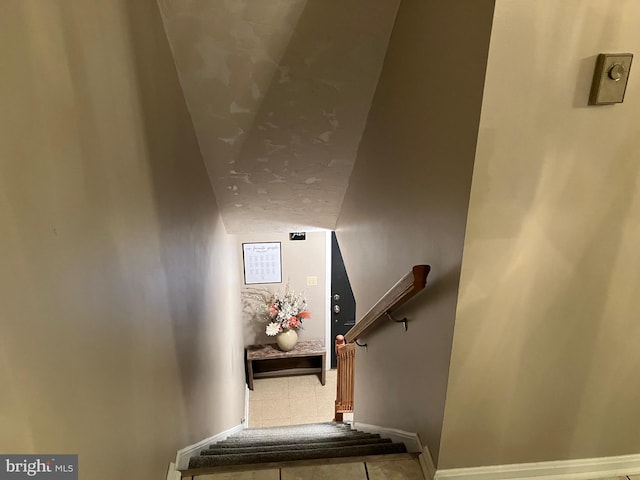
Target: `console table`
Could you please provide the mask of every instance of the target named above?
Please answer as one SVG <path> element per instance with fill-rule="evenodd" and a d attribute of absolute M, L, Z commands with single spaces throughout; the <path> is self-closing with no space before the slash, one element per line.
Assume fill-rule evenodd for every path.
<path fill-rule="evenodd" d="M 314 373 L 318 373 L 322 385 L 326 384 L 326 349 L 321 341 L 301 341 L 290 352 L 284 352 L 278 349 L 277 344 L 251 345 L 246 348 L 246 354 L 249 390 L 253 390 L 254 378 L 260 378 L 273 377 Z"/>

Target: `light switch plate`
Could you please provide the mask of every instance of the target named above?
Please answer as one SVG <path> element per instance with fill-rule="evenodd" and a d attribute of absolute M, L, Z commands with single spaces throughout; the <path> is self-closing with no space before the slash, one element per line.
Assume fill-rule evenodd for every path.
<path fill-rule="evenodd" d="M 634 54 L 626 53 L 618 54 L 599 54 L 597 59 L 589 101 L 590 105 L 605 105 L 623 102 L 632 61 Z"/>

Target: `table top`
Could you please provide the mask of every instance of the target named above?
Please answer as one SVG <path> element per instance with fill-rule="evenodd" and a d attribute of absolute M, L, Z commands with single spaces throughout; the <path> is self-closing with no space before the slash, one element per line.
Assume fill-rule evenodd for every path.
<path fill-rule="evenodd" d="M 315 340 L 313 341 L 302 341 L 298 342 L 294 349 L 288 352 L 283 352 L 278 348 L 276 343 L 261 345 L 251 345 L 247 347 L 247 360 L 256 360 L 278 358 L 313 356 L 321 355 L 326 353 L 326 351 L 322 341 Z"/>

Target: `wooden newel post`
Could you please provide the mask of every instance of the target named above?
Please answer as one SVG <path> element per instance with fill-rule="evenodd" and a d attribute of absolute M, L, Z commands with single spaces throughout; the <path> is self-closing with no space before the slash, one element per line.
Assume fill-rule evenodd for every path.
<path fill-rule="evenodd" d="M 353 386 L 354 370 L 355 344 L 347 344 L 343 335 L 336 335 L 335 345 L 337 361 L 337 388 L 335 406 L 335 421 L 340 422 L 343 420 L 343 414 L 347 412 L 353 412 Z"/>

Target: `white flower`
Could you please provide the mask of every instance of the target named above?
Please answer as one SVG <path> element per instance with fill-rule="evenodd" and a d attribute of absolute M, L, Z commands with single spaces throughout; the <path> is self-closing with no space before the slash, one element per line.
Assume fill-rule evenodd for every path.
<path fill-rule="evenodd" d="M 269 336 L 274 336 L 278 334 L 279 332 L 279 324 L 275 322 L 272 322 L 267 325 L 266 330 L 266 334 Z"/>

